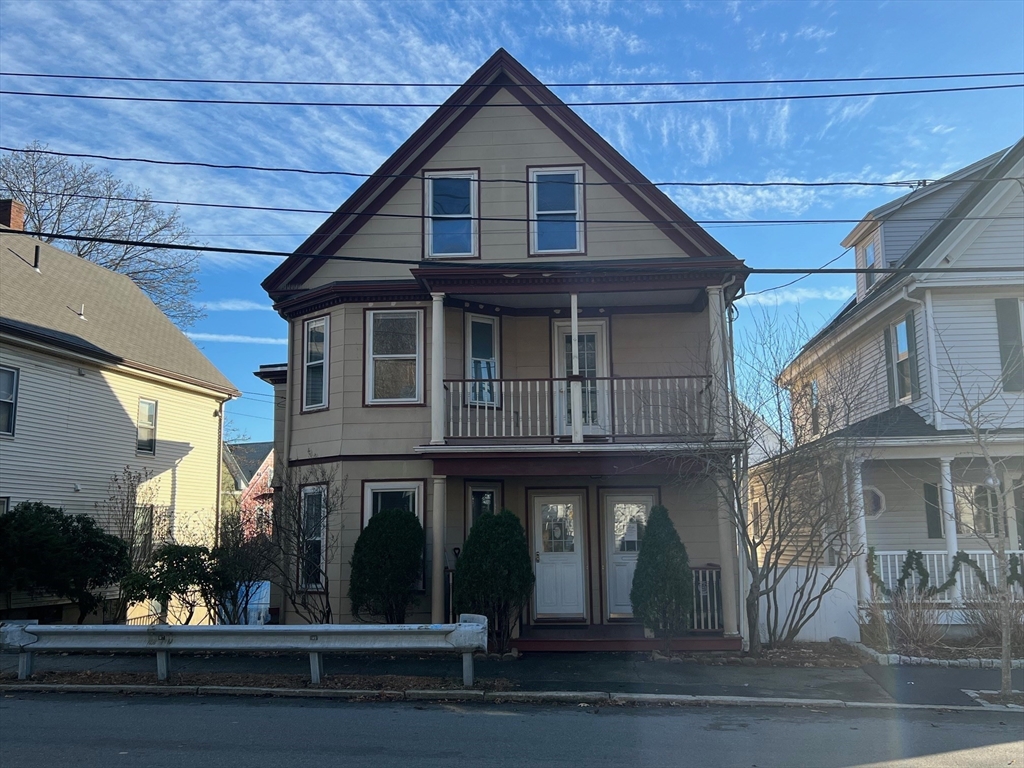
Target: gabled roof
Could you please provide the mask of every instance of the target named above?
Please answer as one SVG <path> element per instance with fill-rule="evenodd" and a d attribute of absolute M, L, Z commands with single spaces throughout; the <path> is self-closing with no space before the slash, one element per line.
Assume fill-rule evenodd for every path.
<path fill-rule="evenodd" d="M 905 255 L 899 266 L 908 269 L 921 265 L 933 252 L 963 221 L 972 211 L 1024 156 L 1024 137 L 1011 147 L 998 153 L 998 159 L 991 165 L 978 183 L 972 184 L 970 188 L 941 220 L 936 222 L 932 227 Z M 883 276 L 870 293 L 859 302 L 855 297 L 827 324 L 812 337 L 801 349 L 800 356 L 813 347 L 852 318 L 859 316 L 878 304 L 908 278 L 905 274 L 894 273 Z M 989 163 L 993 155 L 979 163 Z M 978 162 L 967 168 L 977 168 Z"/>
<path fill-rule="evenodd" d="M 235 396 L 240 394 L 232 384 L 129 278 L 36 239 L 6 228 L 0 228 L 0 330 L 7 334 L 88 356 L 102 362 L 121 364 L 212 390 L 222 395 Z M 39 256 L 38 272 L 34 267 L 37 247 Z"/>
<path fill-rule="evenodd" d="M 225 452 L 230 455 L 241 474 L 244 483 L 248 484 L 273 449 L 274 443 L 270 442 L 225 443 Z M 229 464 L 234 475 L 234 468 Z"/>
<path fill-rule="evenodd" d="M 687 255 L 695 259 L 736 260 L 733 255 L 691 219 L 666 195 L 504 49 L 499 49 L 438 109 L 301 246 L 263 281 L 262 286 L 275 300 L 287 296 L 290 286 L 298 286 L 315 273 L 327 259 L 306 256 L 310 254 L 334 255 L 408 180 L 404 177 L 418 172 L 475 113 L 504 87 L 605 179 L 630 182 L 618 187 L 621 194 L 650 219 Z"/>

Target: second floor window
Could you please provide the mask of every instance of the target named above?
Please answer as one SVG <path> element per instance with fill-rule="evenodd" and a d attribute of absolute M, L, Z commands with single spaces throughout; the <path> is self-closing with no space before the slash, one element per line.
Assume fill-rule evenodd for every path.
<path fill-rule="evenodd" d="M 18 383 L 18 369 L 7 367 L 0 367 L 0 435 L 14 436 Z"/>
<path fill-rule="evenodd" d="M 913 312 L 908 312 L 901 321 L 886 327 L 884 334 L 884 347 L 888 390 L 890 406 L 894 406 L 900 403 L 918 399 L 921 395 L 921 389 L 918 370 L 917 357 L 915 316 Z"/>
<path fill-rule="evenodd" d="M 366 313 L 367 332 L 366 345 L 366 403 L 371 404 L 417 404 L 423 401 L 422 383 L 423 360 L 422 337 L 422 312 L 418 310 L 374 310 Z"/>
<path fill-rule="evenodd" d="M 497 318 L 477 315 L 466 315 L 466 377 L 476 382 L 490 382 L 499 378 L 499 323 Z M 469 388 L 469 400 L 473 403 L 498 405 L 497 386 L 491 383 L 472 383 Z"/>
<path fill-rule="evenodd" d="M 329 320 L 326 316 L 304 322 L 303 367 L 303 410 L 327 407 L 328 356 Z"/>
<path fill-rule="evenodd" d="M 137 453 L 154 455 L 156 444 L 157 410 L 157 401 L 140 399 L 138 410 L 137 437 Z"/>
<path fill-rule="evenodd" d="M 462 257 L 477 257 L 477 173 L 472 171 L 426 173 L 426 252 L 427 256 Z"/>
<path fill-rule="evenodd" d="M 1001 379 L 1003 392 L 1024 392 L 1024 345 L 1021 340 L 1024 335 L 1024 302 L 1015 298 L 995 299 L 998 340 L 1000 355 Z"/>
<path fill-rule="evenodd" d="M 820 415 L 820 401 L 819 386 L 817 380 L 812 380 L 809 387 L 811 426 L 812 435 L 817 435 L 821 432 Z"/>
<path fill-rule="evenodd" d="M 583 204 L 583 169 L 578 167 L 534 169 L 530 170 L 530 252 L 535 254 L 544 253 L 578 253 L 584 251 Z"/>

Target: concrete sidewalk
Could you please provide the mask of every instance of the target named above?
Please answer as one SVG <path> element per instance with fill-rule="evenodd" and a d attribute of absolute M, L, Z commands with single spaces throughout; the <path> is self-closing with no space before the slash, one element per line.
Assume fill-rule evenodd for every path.
<path fill-rule="evenodd" d="M 860 668 L 767 667 L 755 666 L 709 666 L 693 662 L 673 663 L 651 661 L 645 653 L 534 653 L 515 661 L 477 660 L 476 676 L 485 687 L 488 679 L 504 678 L 523 691 L 600 691 L 610 693 L 671 694 L 718 697 L 723 696 L 833 700 L 852 702 L 919 704 L 977 708 L 978 702 L 963 693 L 963 689 L 998 689 L 1000 671 L 914 667 L 880 667 L 869 663 Z M 461 660 L 455 656 L 324 655 L 326 675 L 393 675 L 461 679 Z M 308 658 L 305 654 L 266 656 L 224 654 L 220 655 L 173 655 L 172 674 L 308 675 Z M 154 655 L 67 654 L 41 654 L 35 656 L 35 672 L 81 672 L 135 674 L 155 679 Z M 17 670 L 17 654 L 0 654 L 0 674 L 10 683 Z M 1024 669 L 1014 673 L 1014 688 L 1024 686 Z"/>

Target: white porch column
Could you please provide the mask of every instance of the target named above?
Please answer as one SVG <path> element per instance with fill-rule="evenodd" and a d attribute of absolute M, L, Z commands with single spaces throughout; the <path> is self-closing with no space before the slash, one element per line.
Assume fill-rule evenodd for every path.
<path fill-rule="evenodd" d="M 861 605 L 870 601 L 872 596 L 872 586 L 868 575 L 867 564 L 868 539 L 867 539 L 862 470 L 863 459 L 858 458 L 853 461 L 852 488 L 851 499 L 855 538 L 855 545 L 860 554 L 857 558 L 856 563 L 858 601 Z"/>
<path fill-rule="evenodd" d="M 715 435 L 718 439 L 728 439 L 732 436 L 729 429 L 728 410 L 728 394 L 725 363 L 726 338 L 724 323 L 723 286 L 707 286 L 709 324 L 710 364 L 712 379 L 713 405 L 712 415 Z"/>
<path fill-rule="evenodd" d="M 721 565 L 721 577 L 722 609 L 724 636 L 735 637 L 739 635 L 737 598 L 738 574 L 738 565 L 736 541 L 736 531 L 728 503 L 718 493 L 718 536 Z M 749 628 L 751 632 L 758 631 L 757 628 Z"/>
<path fill-rule="evenodd" d="M 445 358 L 444 293 L 431 293 L 432 301 L 431 356 L 431 391 L 430 395 L 431 411 L 431 445 L 444 445 L 444 413 L 446 400 L 443 386 Z"/>
<path fill-rule="evenodd" d="M 571 346 L 572 378 L 570 382 L 570 397 L 572 420 L 572 443 L 583 443 L 582 392 L 582 383 L 580 379 L 579 356 L 578 305 L 578 297 L 577 293 L 571 293 Z"/>
<path fill-rule="evenodd" d="M 431 623 L 445 623 L 445 600 L 446 586 L 444 570 L 445 560 L 446 493 L 446 476 L 433 476 L 431 524 L 432 535 L 431 602 Z"/>
<path fill-rule="evenodd" d="M 958 542 L 956 526 L 955 507 L 951 468 L 952 458 L 940 458 L 940 507 L 942 516 L 944 536 L 946 541 L 947 559 L 946 569 L 951 569 L 958 550 Z M 961 595 L 961 579 L 958 579 L 951 591 L 950 598 L 955 603 L 959 602 Z M 948 576 L 948 571 L 940 577 L 943 582 Z M 936 575 L 935 580 L 939 581 L 939 575 Z"/>

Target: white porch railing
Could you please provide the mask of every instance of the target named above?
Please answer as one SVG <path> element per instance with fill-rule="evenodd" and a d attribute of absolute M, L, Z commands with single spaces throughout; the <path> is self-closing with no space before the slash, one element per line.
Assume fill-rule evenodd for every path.
<path fill-rule="evenodd" d="M 692 624 L 694 630 L 707 631 L 719 631 L 723 629 L 720 577 L 720 568 L 692 568 L 694 583 L 694 602 Z"/>
<path fill-rule="evenodd" d="M 876 551 L 876 572 L 888 589 L 895 590 L 907 552 L 903 551 Z M 948 578 L 950 566 L 948 555 L 945 551 L 922 551 L 926 569 L 929 574 L 931 586 L 939 585 Z M 990 584 L 995 583 L 997 578 L 997 559 L 994 553 L 986 550 L 972 550 L 966 552 L 979 566 Z M 978 576 L 972 568 L 961 566 L 958 577 L 962 594 L 969 595 L 982 589 Z M 947 602 L 951 599 L 947 590 L 936 595 L 938 601 Z M 1023 550 L 1009 550 L 1007 554 L 1016 554 L 1019 558 L 1024 554 Z M 916 584 L 917 578 L 915 573 L 913 577 Z"/>
<path fill-rule="evenodd" d="M 711 379 L 706 376 L 663 376 L 659 377 L 593 378 L 581 380 L 583 435 L 627 439 L 706 436 L 711 430 Z M 449 439 L 517 439 L 552 440 L 571 437 L 570 378 L 547 378 L 543 379 L 506 379 L 486 380 L 452 379 L 445 381 L 445 437 Z"/>

